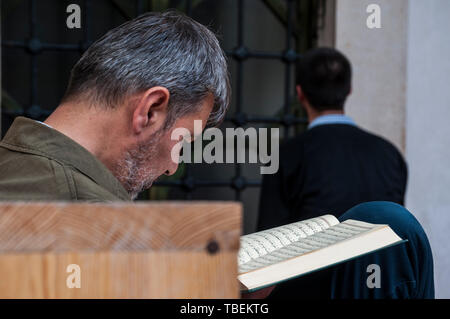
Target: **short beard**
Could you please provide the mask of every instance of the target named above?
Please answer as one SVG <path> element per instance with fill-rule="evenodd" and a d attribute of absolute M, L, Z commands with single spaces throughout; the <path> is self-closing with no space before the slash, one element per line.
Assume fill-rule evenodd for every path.
<path fill-rule="evenodd" d="M 155 162 L 157 151 L 157 147 L 162 130 L 160 130 L 152 135 L 146 142 L 142 142 L 126 151 L 123 158 L 118 161 L 114 170 L 114 174 L 128 192 L 132 200 L 133 200 L 143 191 L 150 188 L 155 180 L 159 177 L 156 167 L 159 166 Z M 153 167 L 149 165 L 149 162 L 154 163 Z"/>

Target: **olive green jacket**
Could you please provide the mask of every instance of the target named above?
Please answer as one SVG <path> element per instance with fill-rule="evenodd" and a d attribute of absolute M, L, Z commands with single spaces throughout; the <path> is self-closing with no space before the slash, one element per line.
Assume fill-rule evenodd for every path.
<path fill-rule="evenodd" d="M 0 200 L 39 200 L 71 201 L 75 200 L 95 202 L 116 201 L 129 201 L 130 197 L 118 180 L 114 177 L 110 170 L 86 149 L 65 135 L 39 122 L 23 117 L 17 117 L 4 137 L 0 142 Z"/>

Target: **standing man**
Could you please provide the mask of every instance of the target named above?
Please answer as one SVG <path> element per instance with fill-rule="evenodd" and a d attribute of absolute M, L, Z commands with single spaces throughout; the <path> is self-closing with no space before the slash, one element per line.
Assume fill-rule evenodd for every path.
<path fill-rule="evenodd" d="M 201 120 L 204 126 L 208 123 L 214 125 L 221 121 L 228 105 L 230 90 L 226 59 L 215 35 L 205 27 L 186 16 L 174 12 L 145 14 L 110 31 L 91 46 L 72 69 L 69 85 L 60 105 L 43 123 L 22 117 L 16 119 L 0 144 L 0 200 L 58 200 L 113 201 L 134 199 L 141 191 L 149 188 L 155 179 L 163 174 L 174 174 L 178 165 L 171 157 L 171 149 L 179 142 L 171 139 L 171 132 L 178 127 L 186 128 L 193 134 L 194 120 Z"/>
<path fill-rule="evenodd" d="M 298 63 L 296 87 L 297 95 L 308 116 L 309 124 L 306 132 L 286 142 L 280 151 L 280 169 L 275 175 L 264 175 L 260 204 L 258 231 L 269 228 L 330 213 L 338 217 L 352 207 L 363 202 L 376 201 L 388 201 L 403 204 L 407 179 L 407 166 L 401 154 L 391 143 L 358 127 L 352 119 L 344 114 L 344 104 L 351 91 L 351 65 L 347 58 L 335 49 L 327 48 L 319 48 L 307 52 Z"/>

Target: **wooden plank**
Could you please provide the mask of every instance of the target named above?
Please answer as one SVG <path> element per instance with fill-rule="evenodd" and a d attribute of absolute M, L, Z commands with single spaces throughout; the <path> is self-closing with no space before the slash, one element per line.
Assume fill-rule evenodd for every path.
<path fill-rule="evenodd" d="M 237 253 L 241 228 L 241 204 L 228 202 L 168 202 L 164 203 L 121 203 L 107 204 L 63 203 L 0 203 L 0 298 L 239 298 L 239 288 L 237 277 Z M 66 282 L 71 273 L 67 271 L 67 265 L 75 264 L 80 267 L 81 288 L 69 288 Z"/>
<path fill-rule="evenodd" d="M 237 279 L 236 254 L 229 252 L 225 252 L 213 255 L 203 252 L 86 252 L 82 253 L 35 253 L 13 254 L 4 255 L 0 257 L 0 298 L 239 298 L 239 287 Z M 68 288 L 67 279 L 73 272 L 67 272 L 67 265 L 75 264 L 80 267 L 80 288 Z"/>
<path fill-rule="evenodd" d="M 165 202 L 167 203 L 133 204 L 118 203 L 110 204 L 28 203 L 0 203 L 0 252 L 11 251 L 29 251 L 104 250 L 189 249 L 203 250 L 209 241 L 216 240 L 221 250 L 238 249 L 241 218 L 241 204 L 226 202 Z"/>

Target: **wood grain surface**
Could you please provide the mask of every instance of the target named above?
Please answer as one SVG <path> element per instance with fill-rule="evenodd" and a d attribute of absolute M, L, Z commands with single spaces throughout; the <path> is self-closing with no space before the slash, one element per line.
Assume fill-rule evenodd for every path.
<path fill-rule="evenodd" d="M 76 203 L 5 203 L 0 203 L 0 298 L 239 298 L 239 287 L 237 279 L 237 254 L 241 229 L 241 204 L 229 202 L 169 202 L 147 203 L 82 204 Z M 80 266 L 81 288 L 69 288 L 65 282 L 70 274 L 66 267 L 72 263 Z"/>

